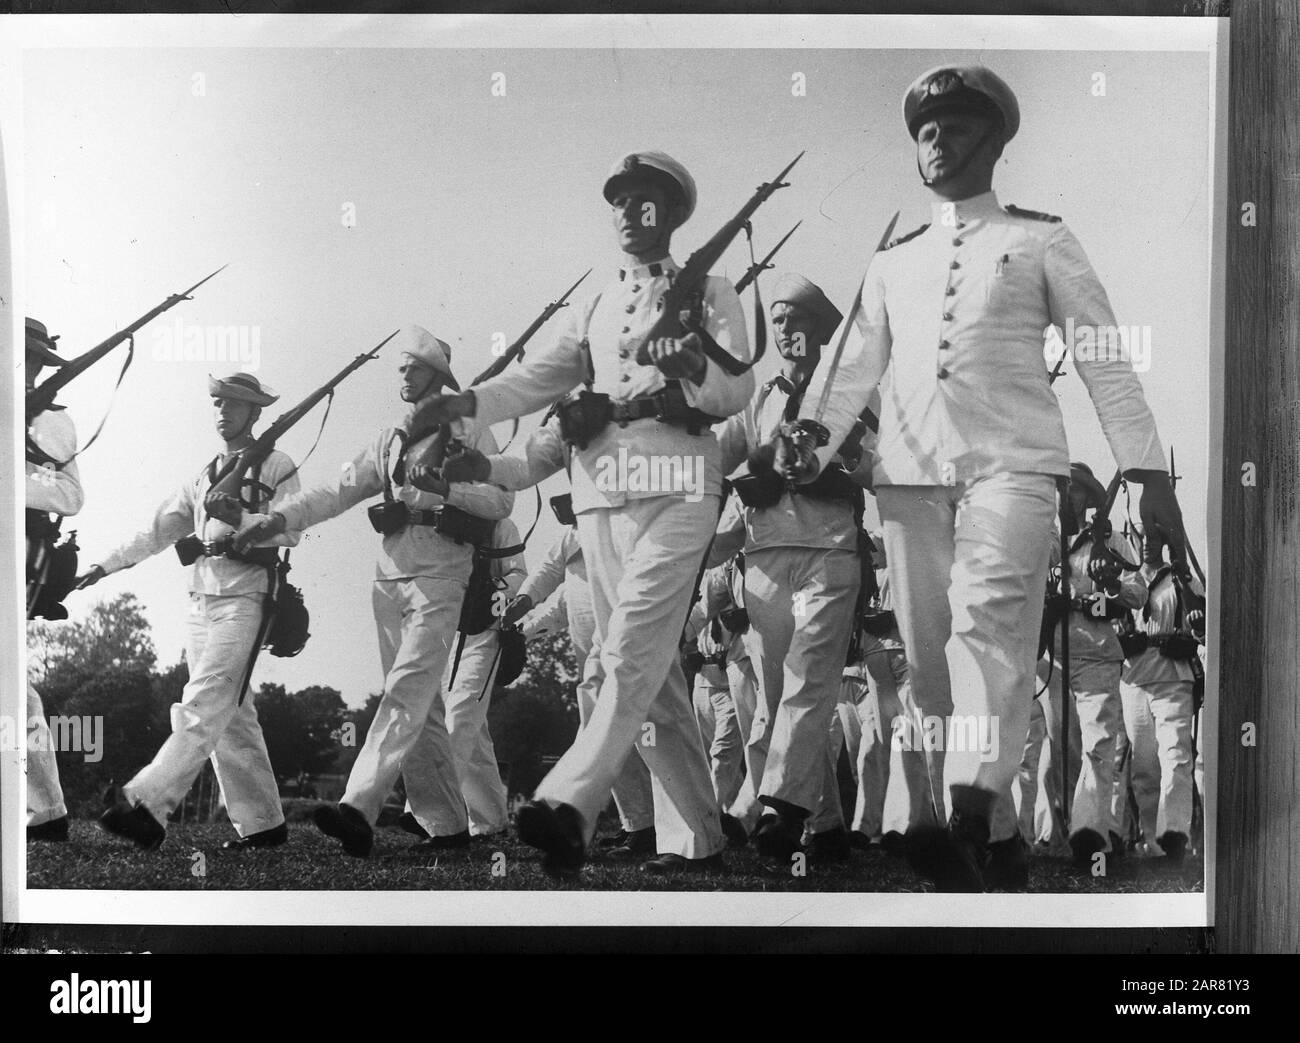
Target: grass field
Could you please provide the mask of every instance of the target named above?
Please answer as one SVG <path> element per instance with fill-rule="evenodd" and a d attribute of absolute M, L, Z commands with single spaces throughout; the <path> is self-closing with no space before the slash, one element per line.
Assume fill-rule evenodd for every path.
<path fill-rule="evenodd" d="M 473 845 L 467 853 L 435 858 L 410 852 L 414 838 L 395 828 L 379 828 L 370 859 L 353 859 L 309 824 L 291 823 L 289 843 L 276 849 L 242 852 L 222 851 L 219 845 L 235 835 L 229 825 L 171 825 L 163 848 L 149 854 L 102 832 L 92 820 L 74 820 L 67 843 L 27 843 L 28 885 L 33 888 L 151 890 L 596 890 L 916 892 L 929 888 L 903 861 L 875 849 L 854 852 L 849 862 L 823 869 L 809 867 L 806 877 L 766 874 L 751 849 L 726 852 L 726 872 L 658 877 L 643 873 L 638 862 L 591 861 L 576 881 L 556 882 L 541 872 L 537 853 L 513 837 Z M 1180 868 L 1157 861 L 1128 858 L 1111 865 L 1106 877 L 1096 877 L 1062 860 L 1034 854 L 1031 863 L 1031 892 L 1076 894 L 1194 892 L 1204 889 L 1201 860 L 1189 857 Z"/>

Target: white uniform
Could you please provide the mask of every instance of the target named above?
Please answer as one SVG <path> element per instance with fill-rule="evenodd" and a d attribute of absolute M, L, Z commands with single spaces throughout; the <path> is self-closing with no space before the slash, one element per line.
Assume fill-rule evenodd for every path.
<path fill-rule="evenodd" d="M 165 826 L 167 817 L 187 794 L 205 759 L 211 759 L 231 822 L 241 837 L 275 828 L 284 822 L 277 784 L 258 719 L 248 665 L 254 653 L 269 584 L 267 567 L 222 557 L 200 556 L 190 568 L 190 608 L 186 652 L 189 676 L 181 701 L 171 706 L 172 733 L 152 760 L 123 789 L 129 803 L 142 803 L 157 822 Z M 206 543 L 230 536 L 234 529 L 203 510 L 211 478 L 225 461 L 221 455 L 158 507 L 150 526 L 99 562 L 106 575 L 130 567 L 193 533 Z M 274 449 L 260 467 L 260 482 L 274 489 L 268 509 L 276 509 L 299 489 L 295 466 L 287 455 Z M 300 535 L 291 525 L 283 534 L 257 546 L 296 546 Z M 247 692 L 241 704 L 237 700 L 247 680 Z"/>
<path fill-rule="evenodd" d="M 604 674 L 594 712 L 572 746 L 537 789 L 537 799 L 571 805 L 581 816 L 586 841 L 633 744 L 653 775 L 657 841 L 660 852 L 701 859 L 720 851 L 723 841 L 707 765 L 677 652 L 692 586 L 716 522 L 721 480 L 717 439 L 708 427 L 692 435 L 688 429 L 649 418 L 606 427 L 576 458 L 571 477 L 573 505 L 589 575 L 595 621 L 592 653 Z M 623 270 L 592 304 L 571 308 L 551 345 L 529 353 L 524 363 L 475 388 L 478 420 L 488 423 L 523 415 L 553 403 L 591 376 L 593 389 L 619 400 L 655 393 L 666 383 L 658 367 L 638 365 L 633 350 L 659 317 L 654 308 L 679 266 L 669 260 Z M 727 281 L 709 277 L 704 292 L 704 326 L 721 349 L 744 361 L 749 355 L 741 302 Z M 726 417 L 740 410 L 753 392 L 752 374 L 732 377 L 710 360 L 700 387 L 684 380 L 681 385 L 688 404 L 711 416 Z M 641 480 L 675 471 L 681 483 Z M 623 467 L 628 481 L 607 481 Z"/>
<path fill-rule="evenodd" d="M 842 825 L 835 770 L 838 747 L 830 751 L 832 725 L 861 577 L 854 504 L 785 492 L 771 508 L 744 508 L 745 542 L 744 602 L 752 624 L 744 639 L 756 664 L 768 723 L 767 746 L 759 785 L 760 801 L 769 808 L 789 806 L 817 820 L 809 826 L 819 833 Z M 729 474 L 742 464 L 750 452 L 770 443 L 784 420 L 793 388 L 784 376 L 765 383 L 751 404 L 727 421 L 720 434 L 724 470 Z M 748 829 L 755 823 L 742 819 Z"/>
<path fill-rule="evenodd" d="M 1055 513 L 1054 476 L 1069 475 L 1069 456 L 1059 405 L 1048 384 L 1044 329 L 1116 328 L 1104 290 L 1074 236 L 1060 221 L 1001 208 L 993 192 L 952 203 L 934 202 L 932 224 L 874 257 L 864 281 L 862 299 L 824 417 L 830 443 L 816 451 L 824 467 L 879 383 L 882 396 L 880 433 L 873 473 L 914 692 L 923 713 L 947 716 L 954 711 L 1000 734 L 996 749 L 950 751 L 946 783 L 1006 795 L 1023 753 L 1048 552 L 1045 538 Z M 1122 469 L 1163 469 L 1163 450 L 1138 380 L 1128 362 L 1079 355 L 1076 366 Z M 1008 798 L 1003 816 L 991 824 L 992 841 L 1014 836 L 1016 826 Z M 807 391 L 803 415 L 819 400 L 829 367 L 824 360 Z"/>
<path fill-rule="evenodd" d="M 501 649 L 499 618 L 480 634 L 465 636 L 458 666 L 453 653 L 448 661 L 442 683 L 446 727 L 467 812 L 470 835 L 485 836 L 503 832 L 508 826 L 508 793 L 500 776 L 487 719 Z M 441 789 L 437 782 L 436 740 L 439 724 L 436 720 L 428 723 L 406 756 L 402 768 L 409 812 L 421 823 L 441 818 L 436 802 Z M 491 574 L 501 584 L 500 592 L 507 600 L 517 593 L 526 573 L 523 553 L 491 559 Z M 516 525 L 506 517 L 494 526 L 492 548 L 516 547 L 521 541 Z"/>
<path fill-rule="evenodd" d="M 443 536 L 430 525 L 409 525 L 382 538 L 372 598 L 384 677 L 383 696 L 340 802 L 360 812 L 373 827 L 412 746 L 421 735 L 428 748 L 431 770 L 419 772 L 420 807 L 429 809 L 419 823 L 432 836 L 453 835 L 467 830 L 468 823 L 447 728 L 442 682 L 472 565 L 473 546 Z M 305 529 L 329 519 L 381 492 L 398 459 L 397 430 L 389 428 L 359 454 L 334 483 L 302 493 L 278 508 L 290 529 Z M 446 498 L 416 488 L 408 481 L 393 486 L 393 497 L 413 509 L 428 510 L 449 505 L 481 518 L 499 520 L 510 515 L 514 495 L 498 487 L 480 483 L 453 483 Z M 491 454 L 497 447 L 489 428 L 464 421 L 455 433 L 468 448 Z"/>
<path fill-rule="evenodd" d="M 54 461 L 41 465 L 26 461 L 26 508 L 67 517 L 79 513 L 84 501 L 76 462 L 77 438 L 73 422 L 63 410 L 46 410 L 37 415 L 28 426 L 28 434 L 39 449 Z M 28 827 L 34 827 L 67 816 L 67 810 L 59 778 L 55 750 L 39 693 L 29 682 L 27 686 L 27 729 L 26 762 Z"/>
<path fill-rule="evenodd" d="M 1154 645 L 1126 662 L 1120 687 L 1127 741 L 1131 749 L 1127 773 L 1138 809 L 1141 829 L 1149 850 L 1159 854 L 1158 838 L 1170 832 L 1190 837 L 1193 802 L 1192 728 L 1194 671 L 1191 660 L 1170 658 Z M 1190 631 L 1177 626 L 1177 592 L 1168 570 L 1157 579 L 1157 571 L 1144 563 L 1141 574 L 1144 583 L 1152 583 L 1145 611 L 1134 613 L 1138 631 L 1152 640 Z M 1193 591 L 1203 593 L 1198 582 L 1193 580 Z"/>

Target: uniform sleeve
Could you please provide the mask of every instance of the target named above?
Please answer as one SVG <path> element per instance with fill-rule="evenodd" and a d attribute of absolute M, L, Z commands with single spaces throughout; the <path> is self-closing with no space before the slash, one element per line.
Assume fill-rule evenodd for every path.
<path fill-rule="evenodd" d="M 450 485 L 444 502 L 478 517 L 493 520 L 507 519 L 514 507 L 514 493 L 493 482 L 457 482 Z M 488 456 L 496 453 L 498 448 L 495 438 L 486 424 L 475 421 L 466 423 L 462 430 L 462 438 L 468 446 Z"/>
<path fill-rule="evenodd" d="M 287 531 L 300 532 L 334 517 L 382 491 L 384 486 L 381 461 L 383 448 L 393 433 L 390 429 L 342 468 L 337 479 L 307 491 L 289 495 L 273 508 L 285 517 Z"/>
<path fill-rule="evenodd" d="M 748 362 L 750 358 L 748 335 L 741 303 L 730 281 L 710 276 L 706 282 L 704 327 L 718 346 L 741 362 Z M 687 380 L 680 381 L 687 403 L 711 416 L 730 417 L 740 412 L 754 395 L 755 386 L 752 368 L 739 376 L 731 376 L 715 362 L 706 358 L 705 377 L 698 386 Z"/>
<path fill-rule="evenodd" d="M 128 568 L 165 549 L 194 531 L 194 487 L 192 482 L 186 482 L 174 495 L 163 501 L 155 511 L 150 525 L 98 563 L 105 573 L 109 574 Z"/>
<path fill-rule="evenodd" d="M 560 434 L 558 416 L 531 433 L 517 452 L 513 454 L 499 454 L 491 457 L 491 480 L 507 489 L 517 490 L 531 487 L 564 468 L 566 461 L 567 451 Z"/>
<path fill-rule="evenodd" d="M 739 413 L 729 416 L 719 429 L 717 434 L 720 450 L 720 466 L 722 475 L 728 476 L 734 473 L 746 459 L 750 451 L 748 434 L 749 420 L 753 406 L 749 404 Z"/>
<path fill-rule="evenodd" d="M 742 505 L 736 496 L 729 497 L 719 520 L 706 562 L 706 568 L 713 568 L 726 562 L 745 546 L 746 530 Z"/>
<path fill-rule="evenodd" d="M 567 539 L 564 535 L 550 544 L 541 560 L 523 582 L 518 593 L 528 595 L 535 606 L 542 604 L 553 592 L 561 587 L 564 580 L 567 555 Z"/>
<path fill-rule="evenodd" d="M 1121 589 L 1116 599 L 1123 607 L 1131 609 L 1141 609 L 1147 600 L 1147 588 L 1139 569 L 1126 570 L 1121 573 L 1120 583 Z M 1116 556 L 1129 565 L 1137 566 L 1138 562 L 1133 558 L 1127 541 L 1119 533 L 1112 533 L 1109 541 L 1109 546 Z"/>
<path fill-rule="evenodd" d="M 40 449 L 61 465 L 42 466 L 28 461 L 26 465 L 26 508 L 53 513 L 66 517 L 77 514 L 84 504 L 84 496 L 75 459 L 77 444 L 75 427 L 65 412 L 47 411 L 38 415 L 32 426 L 31 435 Z"/>
<path fill-rule="evenodd" d="M 526 641 L 547 634 L 565 632 L 568 628 L 565 588 L 562 584 L 556 592 L 537 608 L 526 615 L 519 625 Z"/>
<path fill-rule="evenodd" d="M 864 280 L 860 305 L 855 315 L 847 317 L 823 349 L 822 356 L 803 398 L 800 419 L 816 419 L 816 411 L 828 380 L 836 346 L 844 331 L 844 323 L 853 322 L 853 327 L 849 330 L 839 368 L 835 374 L 822 423 L 829 432 L 828 444 L 816 451 L 821 470 L 836 458 L 838 449 L 871 399 L 890 361 L 892 342 L 886 306 L 883 254 L 877 253 L 869 267 Z"/>
<path fill-rule="evenodd" d="M 1075 358 L 1077 371 L 1090 396 L 1105 435 L 1120 469 L 1163 470 L 1165 457 L 1154 420 L 1131 362 L 1120 358 L 1107 358 L 1104 348 L 1087 359 Z M 1051 321 L 1062 331 L 1071 320 L 1075 330 L 1114 331 L 1118 329 L 1107 295 L 1076 237 L 1063 225 L 1057 226 L 1045 246 L 1044 264 Z"/>
<path fill-rule="evenodd" d="M 550 405 L 581 383 L 586 373 L 586 359 L 582 346 L 583 326 L 591 309 L 589 300 L 584 306 L 568 309 L 553 340 L 540 350 L 529 352 L 522 363 L 511 366 L 498 375 L 473 389 L 476 403 L 475 420 L 482 425 L 524 416 Z"/>

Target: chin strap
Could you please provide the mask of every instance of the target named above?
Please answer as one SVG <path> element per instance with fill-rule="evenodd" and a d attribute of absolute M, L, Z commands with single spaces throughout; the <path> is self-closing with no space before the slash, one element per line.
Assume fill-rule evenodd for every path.
<path fill-rule="evenodd" d="M 948 182 L 962 174 L 992 135 L 1000 129 L 995 122 L 990 122 L 989 126 L 967 153 L 959 160 L 955 168 L 938 178 L 932 179 L 926 178 L 922 172 L 919 156 L 916 161 L 917 170 L 925 187 L 931 187 Z"/>

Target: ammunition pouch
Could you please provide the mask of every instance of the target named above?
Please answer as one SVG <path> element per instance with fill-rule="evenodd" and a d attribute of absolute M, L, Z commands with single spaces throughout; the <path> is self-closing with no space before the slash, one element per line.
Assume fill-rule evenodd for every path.
<path fill-rule="evenodd" d="M 479 518 L 450 505 L 431 510 L 413 509 L 403 502 L 396 500 L 387 500 L 368 507 L 367 513 L 373 529 L 386 536 L 400 531 L 409 525 L 420 525 L 432 527 L 440 534 L 459 544 L 483 545 L 491 542 L 493 524 L 491 520 Z"/>
<path fill-rule="evenodd" d="M 746 608 L 736 606 L 719 612 L 719 618 L 723 626 L 733 635 L 740 635 L 746 633 L 750 627 L 750 621 Z"/>
<path fill-rule="evenodd" d="M 397 532 L 404 528 L 409 522 L 407 505 L 403 501 L 387 500 L 370 506 L 366 511 L 373 529 L 378 533 L 386 536 Z"/>
<path fill-rule="evenodd" d="M 860 619 L 862 628 L 865 632 L 876 637 L 885 637 L 897 628 L 897 619 L 895 613 L 889 610 L 863 612 Z"/>
<path fill-rule="evenodd" d="M 692 648 L 682 652 L 682 663 L 684 671 L 690 676 L 698 673 L 706 663 L 706 657 L 696 648 Z"/>
<path fill-rule="evenodd" d="M 650 419 L 685 428 L 690 435 L 697 435 L 721 420 L 689 405 L 679 383 L 670 380 L 663 389 L 651 395 L 616 401 L 606 394 L 585 390 L 559 405 L 558 412 L 561 434 L 566 443 L 583 450 L 613 422 L 623 426 L 638 420 Z"/>
<path fill-rule="evenodd" d="M 752 509 L 767 509 L 777 504 L 785 492 L 825 501 L 843 501 L 854 505 L 859 489 L 838 464 L 832 464 L 823 470 L 813 482 L 788 486 L 784 479 L 774 470 L 766 470 L 732 479 L 732 483 L 738 497 L 745 506 Z"/>
<path fill-rule="evenodd" d="M 1132 631 L 1134 632 L 1120 633 L 1118 637 L 1119 643 L 1126 659 L 1132 659 L 1146 651 L 1149 646 L 1149 640 L 1148 635 L 1142 632 Z"/>
<path fill-rule="evenodd" d="M 566 493 L 552 497 L 549 501 L 556 519 L 561 525 L 570 526 L 576 526 L 576 516 L 573 509 L 571 493 Z"/>
<path fill-rule="evenodd" d="M 1188 661 L 1200 659 L 1197 654 L 1198 642 L 1191 635 L 1175 633 L 1167 636 L 1156 638 L 1155 642 L 1161 654 L 1170 659 Z"/>
<path fill-rule="evenodd" d="M 235 551 L 233 547 L 233 537 L 229 536 L 210 542 L 201 541 L 194 533 L 174 543 L 174 548 L 182 565 L 189 566 L 203 556 L 222 557 L 238 562 L 272 568 L 279 563 L 279 553 L 275 547 L 254 547 L 242 552 Z"/>

